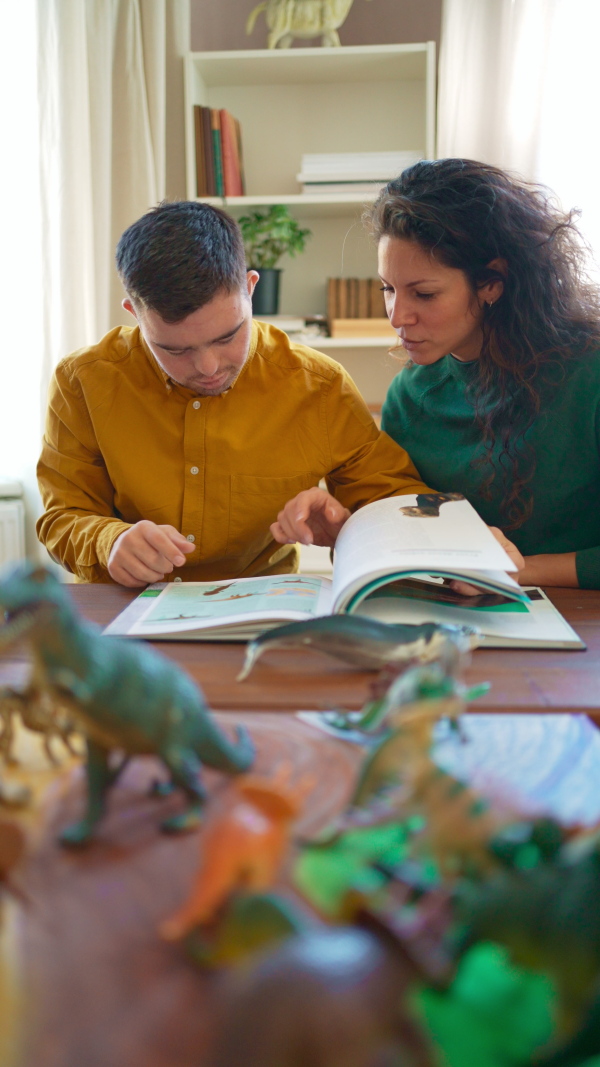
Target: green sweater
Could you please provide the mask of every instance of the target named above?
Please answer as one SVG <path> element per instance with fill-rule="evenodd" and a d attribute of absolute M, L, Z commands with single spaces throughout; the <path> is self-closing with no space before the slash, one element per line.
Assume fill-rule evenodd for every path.
<path fill-rule="evenodd" d="M 521 527 L 507 533 L 524 555 L 576 551 L 577 575 L 581 588 L 600 588 L 600 352 L 578 359 L 569 366 L 561 384 L 548 390 L 540 414 L 525 437 L 536 453 L 536 471 L 528 486 L 533 496 L 533 514 Z M 491 487 L 491 499 L 483 499 L 480 487 L 486 471 L 473 463 L 485 453 L 468 388 L 477 375 L 477 362 L 462 363 L 449 354 L 431 366 L 407 365 L 392 382 L 383 409 L 382 428 L 407 450 L 425 482 L 438 491 L 461 491 L 488 524 L 501 527 L 507 523 L 502 513 L 503 479 L 498 473 Z M 496 468 L 500 449 L 497 441 L 494 457 Z"/>

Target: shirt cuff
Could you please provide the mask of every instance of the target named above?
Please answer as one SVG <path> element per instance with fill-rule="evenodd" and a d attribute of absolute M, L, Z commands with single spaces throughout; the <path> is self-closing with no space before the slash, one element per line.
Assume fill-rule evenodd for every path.
<path fill-rule="evenodd" d="M 108 569 L 108 561 L 113 544 L 122 533 L 131 528 L 131 524 L 126 523 L 119 520 L 115 520 L 105 524 L 99 532 L 96 538 L 95 549 L 98 562 L 100 566 L 106 570 Z"/>
<path fill-rule="evenodd" d="M 600 589 L 600 547 L 596 547 L 576 551 L 576 568 L 579 587 L 583 589 Z"/>

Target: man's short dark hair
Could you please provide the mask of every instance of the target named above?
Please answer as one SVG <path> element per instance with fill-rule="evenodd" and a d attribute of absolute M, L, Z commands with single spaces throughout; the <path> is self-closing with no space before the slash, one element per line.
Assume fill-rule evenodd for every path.
<path fill-rule="evenodd" d="M 167 322 L 177 322 L 206 304 L 220 291 L 232 292 L 245 286 L 246 266 L 242 235 L 236 222 L 224 212 L 207 204 L 190 201 L 163 202 L 136 221 L 123 233 L 117 245 L 116 260 L 119 275 L 132 302 L 155 311 Z"/>

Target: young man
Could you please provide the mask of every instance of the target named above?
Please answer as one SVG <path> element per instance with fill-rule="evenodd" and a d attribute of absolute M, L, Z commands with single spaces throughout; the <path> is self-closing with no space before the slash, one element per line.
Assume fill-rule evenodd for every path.
<path fill-rule="evenodd" d="M 127 295 L 122 304 L 138 320 L 136 326 L 115 328 L 96 345 L 67 357 L 57 368 L 51 385 L 46 432 L 37 474 L 46 511 L 38 523 L 38 536 L 53 557 L 81 580 L 139 586 L 168 577 L 174 580 L 209 580 L 289 572 L 297 568 L 297 545 L 277 543 L 286 539 L 290 510 L 304 540 L 330 544 L 349 512 L 370 501 L 389 495 L 427 491 L 406 453 L 377 428 L 350 378 L 338 364 L 309 348 L 292 343 L 283 332 L 252 320 L 251 295 L 259 275 L 246 269 L 242 239 L 237 224 L 224 213 L 203 203 L 161 203 L 125 231 L 117 247 L 117 266 Z M 316 486 L 323 476 L 334 499 Z M 275 521 L 282 512 L 283 530 Z"/>

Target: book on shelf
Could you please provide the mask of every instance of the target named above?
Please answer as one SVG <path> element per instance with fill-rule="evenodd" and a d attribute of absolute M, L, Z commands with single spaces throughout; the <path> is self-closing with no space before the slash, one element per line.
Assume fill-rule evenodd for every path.
<path fill-rule="evenodd" d="M 385 303 L 381 289 L 382 282 L 376 278 L 329 278 L 327 282 L 327 314 L 329 321 L 356 319 L 364 320 L 369 319 L 381 319 L 386 317 Z"/>
<path fill-rule="evenodd" d="M 204 138 L 202 126 L 202 109 L 198 106 L 194 106 L 194 113 L 195 154 L 196 168 L 196 193 L 197 197 L 205 197 L 210 195 L 207 180 L 207 173 L 204 144 Z"/>
<path fill-rule="evenodd" d="M 222 139 L 221 139 L 220 116 L 219 109 L 210 108 L 211 122 L 211 129 L 213 149 L 213 161 L 215 181 L 216 195 L 222 197 L 225 195 L 223 176 Z"/>
<path fill-rule="evenodd" d="M 216 196 L 216 188 L 214 150 L 212 131 L 211 109 L 207 107 L 201 107 L 204 144 L 204 151 L 206 163 L 206 170 L 207 184 L 209 191 L 208 196 Z"/>
<path fill-rule="evenodd" d="M 358 318 L 358 278 L 350 278 L 348 281 L 348 318 Z"/>
<path fill-rule="evenodd" d="M 301 156 L 301 168 L 296 177 L 298 182 L 302 184 L 341 182 L 386 182 L 397 176 L 405 169 L 422 158 L 422 153 L 417 150 L 400 151 L 351 152 L 347 153 L 308 153 Z"/>
<path fill-rule="evenodd" d="M 303 317 L 283 314 L 265 315 L 259 314 L 254 317 L 261 322 L 277 327 L 287 333 L 293 333 L 302 332 L 305 328 L 307 320 Z"/>
<path fill-rule="evenodd" d="M 370 318 L 370 279 L 365 278 L 361 278 L 357 280 L 357 318 L 362 319 Z"/>
<path fill-rule="evenodd" d="M 370 280 L 369 316 L 373 318 L 377 318 L 386 317 L 386 309 L 382 283 L 379 278 L 374 278 Z"/>
<path fill-rule="evenodd" d="M 325 317 L 321 315 L 308 316 L 304 317 L 283 314 L 271 315 L 260 315 L 255 316 L 260 322 L 277 327 L 285 332 L 291 340 L 312 347 L 318 348 L 321 340 L 327 336 L 327 323 Z"/>
<path fill-rule="evenodd" d="M 375 197 L 387 183 L 381 181 L 371 182 L 347 180 L 349 181 L 319 181 L 313 182 L 301 181 L 301 194 L 306 195 L 324 195 L 339 196 L 345 194 L 350 194 L 354 196 Z M 302 176 L 297 176 L 299 181 Z"/>
<path fill-rule="evenodd" d="M 387 318 L 347 318 L 331 319 L 329 325 L 331 338 L 380 338 L 387 341 L 391 344 L 398 341 L 398 337 Z"/>
<path fill-rule="evenodd" d="M 238 156 L 237 135 L 235 120 L 231 114 L 226 109 L 220 109 L 219 113 L 220 119 L 223 177 L 225 196 L 242 196 L 242 187 Z"/>
<path fill-rule="evenodd" d="M 239 171 L 239 182 L 241 190 L 241 195 L 246 195 L 246 187 L 245 174 L 242 139 L 241 126 L 238 119 L 234 119 L 236 135 L 237 153 L 237 160 Z"/>
<path fill-rule="evenodd" d="M 465 498 L 450 499 L 448 494 L 402 495 L 374 502 L 355 512 L 341 530 L 336 544 L 332 579 L 314 575 L 293 574 L 195 583 L 169 583 L 146 588 L 104 632 L 154 640 L 248 640 L 277 625 L 332 614 L 357 614 L 392 622 L 440 621 L 466 623 L 475 629 L 477 643 L 493 647 L 528 647 L 581 648 L 585 646 L 543 593 L 533 590 L 529 596 L 511 576 L 515 565 Z M 440 579 L 463 579 L 485 590 L 470 598 L 458 597 Z"/>
<path fill-rule="evenodd" d="M 243 171 L 241 132 L 239 122 L 225 109 L 216 109 L 195 105 L 194 110 L 194 125 L 196 145 L 196 180 L 198 196 L 242 196 L 245 192 L 245 181 Z"/>

